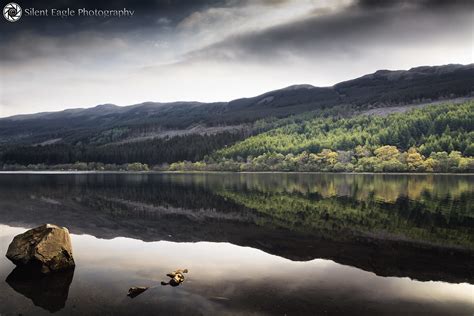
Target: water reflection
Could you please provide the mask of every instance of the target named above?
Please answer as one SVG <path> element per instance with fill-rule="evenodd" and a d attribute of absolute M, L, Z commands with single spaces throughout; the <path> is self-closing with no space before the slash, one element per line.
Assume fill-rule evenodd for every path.
<path fill-rule="evenodd" d="M 337 314 L 346 315 L 471 315 L 474 308 L 472 297 L 474 286 L 467 284 L 452 284 L 441 282 L 418 282 L 407 278 L 381 277 L 374 274 L 327 260 L 317 259 L 305 262 L 295 262 L 251 248 L 224 243 L 199 242 L 195 243 L 157 242 L 146 242 L 122 237 L 109 240 L 98 239 L 88 235 L 71 235 L 77 265 L 66 306 L 56 313 L 67 315 L 94 315 L 98 314 L 117 315 L 272 315 L 307 315 Z M 21 295 L 16 295 L 6 283 L 0 284 L 0 312 L 10 314 L 42 315 L 50 313 L 33 305 Z M 185 282 L 178 287 L 160 286 L 163 275 L 179 266 L 190 269 Z M 0 248 L 16 234 L 26 229 L 0 225 Z M 151 287 L 132 300 L 124 295 L 131 284 Z M 5 258 L 0 258 L 0 277 L 7 272 L 2 266 L 11 269 L 11 265 Z"/>
<path fill-rule="evenodd" d="M 35 305 L 43 308 L 51 312 L 56 312 L 63 308 L 64 308 L 68 295 L 70 285 L 73 279 L 74 272 L 74 268 L 59 272 L 53 273 L 46 275 L 39 273 L 39 272 L 17 267 L 9 274 L 5 281 L 13 289 L 17 292 L 32 300 Z"/>
<path fill-rule="evenodd" d="M 0 223 L 30 227 L 49 222 L 68 227 L 72 233 L 92 235 L 101 238 L 129 237 L 149 241 L 166 240 L 180 242 L 213 241 L 251 247 L 292 260 L 306 261 L 318 258 L 324 258 L 370 271 L 382 276 L 406 276 L 420 280 L 442 280 L 450 282 L 474 282 L 474 214 L 473 210 L 474 190 L 472 176 L 311 174 L 103 174 L 15 175 L 1 174 L 0 179 Z"/>
<path fill-rule="evenodd" d="M 420 280 L 442 280 L 450 282 L 474 282 L 474 267 L 471 263 L 474 259 L 474 189 L 472 176 L 422 175 L 281 174 L 151 174 L 11 175 L 1 174 L 0 179 L 0 223 L 30 227 L 49 222 L 68 227 L 72 233 L 92 235 L 101 238 L 129 237 L 149 241 L 165 240 L 179 242 L 213 241 L 250 247 L 293 260 L 306 261 L 318 258 L 324 258 L 370 271 L 382 276 L 406 276 Z"/>

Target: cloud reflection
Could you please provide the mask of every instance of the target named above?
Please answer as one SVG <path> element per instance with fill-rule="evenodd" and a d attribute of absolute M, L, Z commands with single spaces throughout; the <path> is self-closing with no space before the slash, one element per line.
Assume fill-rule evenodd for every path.
<path fill-rule="evenodd" d="M 74 255 L 77 263 L 76 273 L 69 297 L 79 311 L 89 313 L 99 308 L 119 313 L 162 311 L 175 314 L 188 314 L 193 311 L 208 314 L 245 314 L 255 311 L 267 313 L 334 311 L 360 313 L 369 310 L 372 314 L 387 313 L 413 314 L 422 311 L 429 314 L 464 314 L 474 308 L 472 297 L 474 285 L 466 284 L 450 284 L 442 282 L 417 282 L 408 278 L 380 277 L 372 273 L 320 259 L 304 262 L 293 262 L 252 248 L 236 246 L 228 243 L 199 242 L 195 243 L 147 242 L 125 238 L 105 240 L 86 235 L 72 235 Z M 189 269 L 185 283 L 178 288 L 162 287 L 158 284 L 167 272 L 184 267 Z M 125 293 L 130 285 L 150 286 L 151 288 L 135 299 L 133 304 L 126 300 Z M 25 229 L 0 225 L 0 239 L 3 243 Z M 7 289 L 0 287 L 0 299 L 4 301 Z M 15 307 L 7 303 L 1 310 Z M 65 308 L 65 313 L 71 308 L 69 303 Z M 3 266 L 6 261 L 0 262 Z"/>

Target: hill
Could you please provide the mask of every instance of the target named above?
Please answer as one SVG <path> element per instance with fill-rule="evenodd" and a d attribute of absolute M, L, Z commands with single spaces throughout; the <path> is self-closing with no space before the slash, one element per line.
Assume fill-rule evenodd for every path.
<path fill-rule="evenodd" d="M 0 119 L 0 163 L 5 165 L 22 164 L 70 164 L 77 161 L 110 164 L 120 164 L 138 162 L 154 165 L 186 160 L 195 161 L 201 160 L 214 152 L 252 136 L 295 122 L 305 121 L 315 117 L 328 116 L 340 118 L 377 109 L 395 109 L 405 105 L 426 103 L 460 97 L 472 97 L 474 92 L 474 64 L 413 68 L 406 71 L 393 71 L 383 70 L 329 87 L 314 87 L 310 85 L 297 85 L 273 91 L 254 97 L 214 103 L 185 102 L 163 103 L 148 102 L 124 107 L 107 104 L 85 109 L 73 109 L 57 112 L 21 115 Z"/>
<path fill-rule="evenodd" d="M 246 139 L 231 146 L 217 151 L 204 161 L 193 164 L 182 162 L 171 165 L 172 170 L 200 169 L 206 170 L 261 171 L 341 171 L 396 172 L 400 171 L 437 172 L 474 172 L 474 100 L 460 104 L 450 103 L 430 106 L 420 109 L 415 109 L 405 113 L 397 113 L 386 116 L 360 115 L 348 118 L 331 116 L 305 119 L 301 117 L 282 126 Z"/>

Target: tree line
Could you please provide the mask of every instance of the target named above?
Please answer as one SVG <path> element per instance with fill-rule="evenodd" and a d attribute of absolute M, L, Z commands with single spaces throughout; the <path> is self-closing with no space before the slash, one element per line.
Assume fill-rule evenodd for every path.
<path fill-rule="evenodd" d="M 243 131 L 227 132 L 211 135 L 203 135 L 197 134 L 178 136 L 170 138 L 156 138 L 151 140 L 103 145 L 79 144 L 55 144 L 43 146 L 18 146 L 5 149 L 0 158 L 0 162 L 7 166 L 18 165 L 22 166 L 35 165 L 69 165 L 77 162 L 90 163 L 99 163 L 111 165 L 119 165 L 138 162 L 150 165 L 164 164 L 182 160 L 191 160 L 195 161 L 203 159 L 207 154 L 244 138 L 247 134 Z"/>

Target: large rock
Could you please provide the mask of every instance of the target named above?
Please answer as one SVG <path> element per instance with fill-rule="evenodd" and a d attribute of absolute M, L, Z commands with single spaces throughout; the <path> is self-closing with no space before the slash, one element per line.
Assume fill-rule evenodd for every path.
<path fill-rule="evenodd" d="M 22 234 L 15 236 L 8 249 L 6 257 L 12 261 L 15 265 L 34 269 L 44 273 L 67 269 L 75 266 L 74 260 L 72 254 L 72 249 L 69 231 L 65 228 L 50 224 L 46 224 L 39 227 L 29 230 Z"/>

